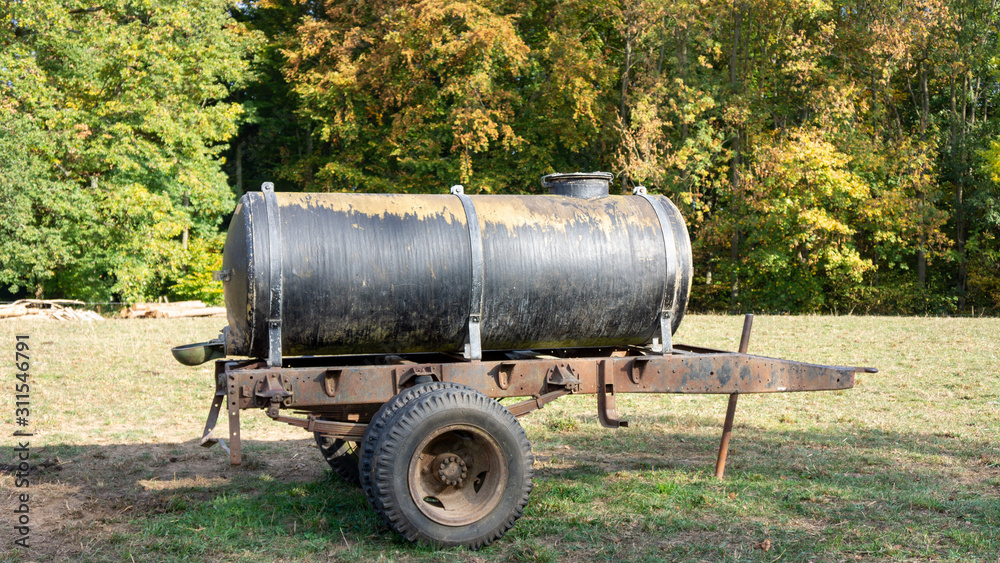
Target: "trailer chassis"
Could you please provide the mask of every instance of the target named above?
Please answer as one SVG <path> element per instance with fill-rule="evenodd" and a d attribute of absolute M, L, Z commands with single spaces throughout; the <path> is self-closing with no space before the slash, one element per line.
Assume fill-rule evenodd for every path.
<path fill-rule="evenodd" d="M 240 410 L 264 409 L 270 418 L 316 433 L 351 442 L 362 439 L 368 422 L 381 405 L 412 385 L 431 381 L 450 382 L 471 387 L 494 399 L 530 397 L 506 406 L 513 416 L 522 417 L 565 395 L 597 395 L 597 416 L 602 425 L 609 428 L 629 426 L 616 412 L 615 395 L 622 393 L 724 394 L 730 397 L 715 472 L 722 479 L 737 401 L 739 394 L 843 390 L 853 387 L 855 372 L 876 373 L 876 368 L 819 365 L 747 354 L 752 315 L 747 315 L 738 353 L 677 344 L 665 353 L 653 352 L 650 348 L 630 346 L 519 351 L 513 350 L 484 352 L 482 360 L 467 361 L 459 355 L 428 353 L 285 358 L 280 366 L 269 366 L 265 360 L 218 360 L 215 365 L 216 391 L 200 444 L 207 447 L 226 441 L 213 433 L 223 404 L 228 412 L 230 464 L 241 465 Z M 297 416 L 283 416 L 282 408 Z"/>

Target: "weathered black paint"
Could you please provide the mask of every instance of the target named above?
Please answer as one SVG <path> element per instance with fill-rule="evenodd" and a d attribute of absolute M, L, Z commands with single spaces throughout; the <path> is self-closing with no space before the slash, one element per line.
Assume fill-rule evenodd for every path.
<path fill-rule="evenodd" d="M 467 331 L 472 277 L 470 239 L 462 202 L 455 195 L 311 194 L 277 193 L 282 268 L 282 349 L 285 354 L 347 354 L 462 350 Z M 672 288 L 667 303 L 674 331 L 682 318 L 690 288 L 691 256 L 689 239 L 680 214 L 667 197 L 655 196 L 669 215 L 675 264 L 669 269 L 660 224 L 649 201 L 637 196 L 612 196 L 589 199 L 551 196 L 472 196 L 482 235 L 484 266 L 482 340 L 484 350 L 641 344 L 658 335 L 660 307 L 665 288 Z M 229 320 L 227 354 L 260 357 L 267 356 L 269 238 L 264 198 L 257 192 L 244 195 L 232 219 L 224 253 L 224 267 L 233 273 L 224 290 Z M 665 280 L 668 270 L 677 271 L 676 279 Z"/>

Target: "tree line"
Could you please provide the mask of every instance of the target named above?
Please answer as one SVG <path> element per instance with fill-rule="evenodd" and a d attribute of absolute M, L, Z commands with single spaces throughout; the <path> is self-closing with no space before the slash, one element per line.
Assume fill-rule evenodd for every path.
<path fill-rule="evenodd" d="M 133 301 L 165 296 L 217 300 L 220 289 L 210 278 L 218 263 L 225 221 L 239 195 L 272 180 L 279 190 L 442 193 L 458 182 L 470 193 L 540 193 L 539 176 L 558 171 L 613 171 L 616 193 L 640 185 L 673 198 L 687 219 L 696 257 L 692 307 L 699 310 L 823 311 L 885 313 L 996 313 L 1000 306 L 1000 15 L 998 0 L 736 0 L 406 1 L 280 0 L 183 2 L 179 0 L 13 0 L 0 6 L 0 168 L 6 178 L 0 187 L 0 281 L 13 293 Z"/>

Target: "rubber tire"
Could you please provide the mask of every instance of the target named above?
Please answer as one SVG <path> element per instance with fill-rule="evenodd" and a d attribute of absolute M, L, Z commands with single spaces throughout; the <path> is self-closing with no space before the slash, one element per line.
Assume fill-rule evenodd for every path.
<path fill-rule="evenodd" d="M 403 405 L 388 423 L 379 441 L 373 474 L 373 488 L 377 497 L 382 515 L 393 529 L 410 541 L 426 543 L 443 547 L 462 546 L 472 549 L 479 549 L 502 537 L 523 513 L 533 486 L 534 460 L 527 436 L 515 417 L 498 402 L 473 389 L 440 389 L 428 393 Z M 496 442 L 506 462 L 507 476 L 500 502 L 489 514 L 475 522 L 460 526 L 447 526 L 434 521 L 421 512 L 410 494 L 408 476 L 410 463 L 423 439 L 439 428 L 456 423 L 474 426 L 489 434 Z"/>
<path fill-rule="evenodd" d="M 359 477 L 360 473 L 359 464 L 358 443 L 348 442 L 338 438 L 334 438 L 315 432 L 314 437 L 321 454 L 332 470 L 346 482 L 355 486 L 360 486 Z"/>
<path fill-rule="evenodd" d="M 435 381 L 428 383 L 416 385 L 402 391 L 381 406 L 369 423 L 358 449 L 360 461 L 359 466 L 359 479 L 360 485 L 369 503 L 378 514 L 382 514 L 372 483 L 373 460 L 375 456 L 377 443 L 390 419 L 407 403 L 433 391 L 444 389 L 472 389 L 466 386 L 456 383 Z"/>

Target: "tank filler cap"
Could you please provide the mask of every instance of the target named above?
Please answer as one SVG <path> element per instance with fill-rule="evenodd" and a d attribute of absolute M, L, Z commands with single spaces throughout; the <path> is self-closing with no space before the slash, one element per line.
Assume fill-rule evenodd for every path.
<path fill-rule="evenodd" d="M 543 176 L 541 180 L 542 187 L 548 189 L 550 194 L 579 198 L 589 199 L 605 197 L 609 195 L 609 186 L 614 176 L 610 173 L 603 172 L 578 173 L 556 173 Z"/>

